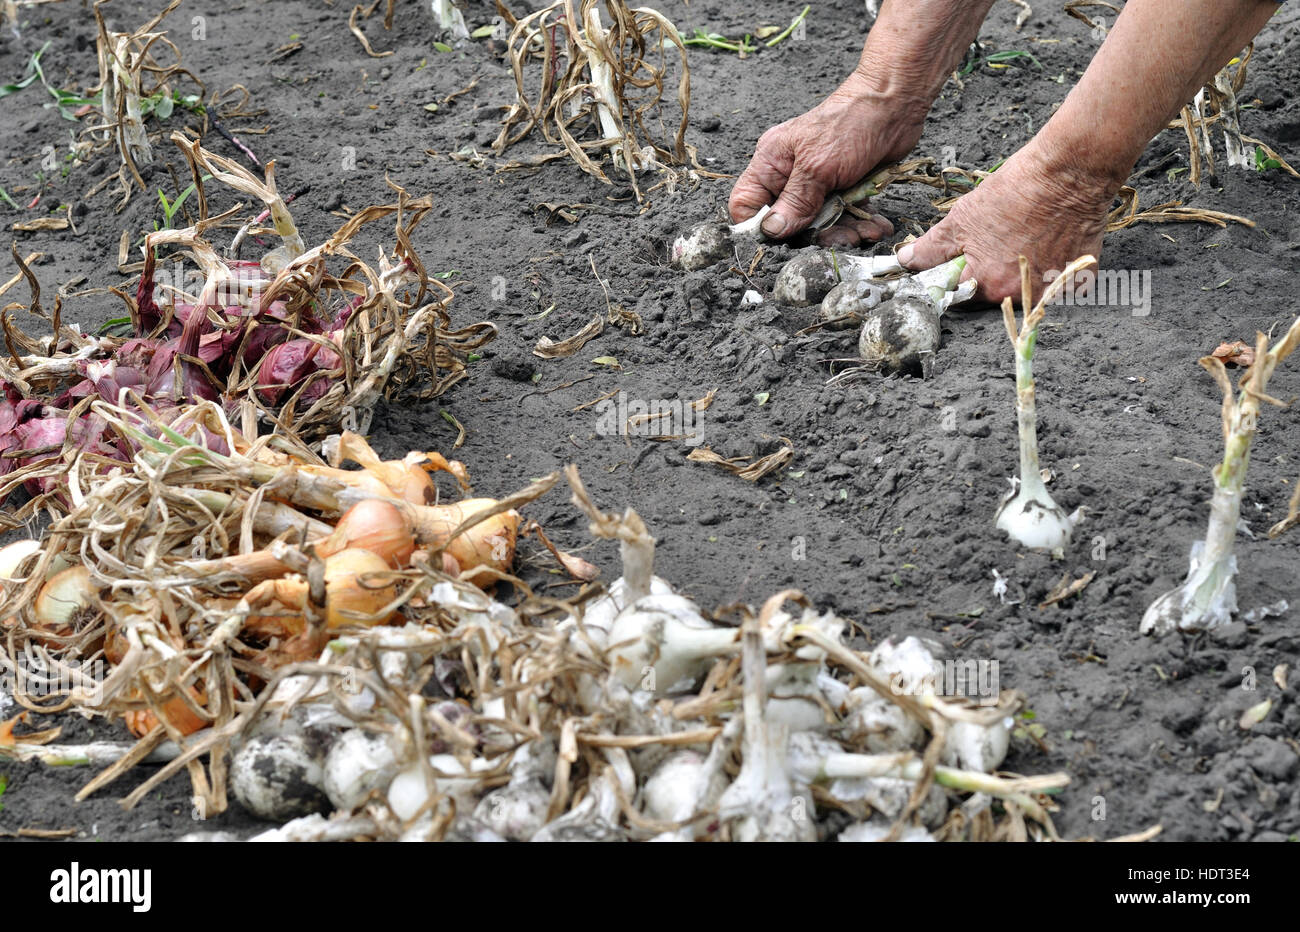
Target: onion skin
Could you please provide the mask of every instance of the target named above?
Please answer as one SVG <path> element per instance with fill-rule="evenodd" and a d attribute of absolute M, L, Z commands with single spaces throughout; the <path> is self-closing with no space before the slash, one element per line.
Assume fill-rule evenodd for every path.
<path fill-rule="evenodd" d="M 398 591 L 388 563 L 383 557 L 366 550 L 352 548 L 342 550 L 325 560 L 325 628 L 330 629 L 351 625 L 372 626 L 386 624 L 400 617 L 400 613 L 377 614 L 397 597 Z M 268 580 L 251 589 L 244 599 L 256 612 L 248 617 L 244 630 L 255 637 L 288 639 L 307 633 L 308 625 L 302 610 L 309 596 L 309 584 L 303 577 L 295 575 L 281 579 Z"/>
<path fill-rule="evenodd" d="M 466 518 L 498 504 L 494 499 L 474 498 L 448 505 L 420 507 L 412 506 L 409 510 L 417 541 L 422 548 L 434 549 L 443 548 L 444 554 L 452 556 L 462 571 L 484 568 L 505 572 L 512 566 L 516 547 L 520 517 L 517 511 L 511 510 L 493 516 L 472 527 L 453 540 L 449 536 Z M 477 573 L 467 578 L 470 582 L 482 588 L 495 582 L 497 578 L 493 573 Z"/>
<path fill-rule="evenodd" d="M 183 699 L 178 695 L 172 697 L 163 704 L 163 713 L 166 721 L 184 736 L 192 734 L 211 724 L 207 720 L 197 715 Z M 127 727 L 135 737 L 142 738 L 158 725 L 159 719 L 152 709 L 147 708 L 126 712 L 123 717 Z M 203 694 L 196 686 L 189 686 L 186 691 L 196 704 L 202 707 L 206 704 Z"/>
<path fill-rule="evenodd" d="M 360 549 L 368 551 L 384 559 L 390 568 L 399 569 L 408 566 L 415 546 L 412 526 L 406 514 L 391 502 L 375 499 L 360 502 L 349 509 L 342 517 L 331 535 L 315 544 L 315 552 L 325 559 L 348 549 Z"/>

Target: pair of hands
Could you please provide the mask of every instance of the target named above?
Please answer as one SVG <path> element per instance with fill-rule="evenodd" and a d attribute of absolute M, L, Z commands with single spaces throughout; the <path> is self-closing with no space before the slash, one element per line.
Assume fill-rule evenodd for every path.
<path fill-rule="evenodd" d="M 1042 291 L 1044 273 L 1061 269 L 1082 254 L 1100 255 L 1105 220 L 1114 192 L 1104 180 L 1094 178 L 1072 165 L 1069 152 L 1054 146 L 1046 128 L 974 189 L 956 202 L 946 217 L 918 240 L 900 250 L 897 257 L 907 268 L 929 269 L 964 252 L 969 261 L 963 278 L 975 277 L 979 283 L 977 297 L 994 304 L 1009 296 L 1020 301 L 1019 255 L 1029 258 L 1036 295 Z M 768 130 L 759 140 L 755 155 L 731 192 L 729 209 L 735 223 L 752 217 L 763 205 L 774 205 L 763 226 L 766 235 L 783 239 L 807 227 L 830 193 L 853 185 L 878 166 L 903 159 L 920 140 L 923 118 L 898 116 L 842 87 L 810 112 Z M 877 241 L 894 233 L 892 223 L 877 214 L 866 220 L 847 216 L 818 236 L 821 245 L 848 246 Z"/>

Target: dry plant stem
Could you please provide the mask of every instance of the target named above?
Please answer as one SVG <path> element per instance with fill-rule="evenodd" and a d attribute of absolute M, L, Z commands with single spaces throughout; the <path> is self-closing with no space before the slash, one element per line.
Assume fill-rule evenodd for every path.
<path fill-rule="evenodd" d="M 79 765 L 102 766 L 114 764 L 131 753 L 135 745 L 110 742 L 94 742 L 80 745 L 0 745 L 0 759 L 8 759 L 24 763 L 36 762 L 51 766 L 75 766 Z M 169 763 L 180 754 L 180 749 L 170 742 L 159 746 L 140 759 L 144 762 L 155 764 Z"/>
<path fill-rule="evenodd" d="M 1289 501 L 1288 514 L 1283 520 L 1275 524 L 1268 532 L 1269 538 L 1275 538 L 1300 523 L 1300 477 L 1295 482 L 1296 487 Z"/>
<path fill-rule="evenodd" d="M 1208 528 L 1204 540 L 1193 547 L 1189 572 L 1183 585 L 1158 598 L 1146 611 L 1139 629 L 1146 634 L 1163 634 L 1176 630 L 1194 632 L 1227 624 L 1237 609 L 1235 583 L 1236 560 L 1233 552 L 1252 441 L 1257 431 L 1261 404 L 1285 405 L 1267 394 L 1267 385 L 1276 367 L 1300 345 L 1300 316 L 1277 344 L 1270 349 L 1267 336 L 1257 332 L 1255 362 L 1242 377 L 1235 392 L 1222 361 L 1213 356 L 1202 357 L 1200 364 L 1214 377 L 1224 394 L 1221 417 L 1225 450 L 1223 460 L 1213 469 L 1214 484 Z"/>
<path fill-rule="evenodd" d="M 564 474 L 573 491 L 572 503 L 592 521 L 588 529 L 592 535 L 604 539 L 619 539 L 623 568 L 623 577 L 626 588 L 626 604 L 630 604 L 650 594 L 653 574 L 655 539 L 650 535 L 643 522 L 634 510 L 629 507 L 621 518 L 600 511 L 596 508 L 583 484 L 576 464 L 565 467 Z"/>

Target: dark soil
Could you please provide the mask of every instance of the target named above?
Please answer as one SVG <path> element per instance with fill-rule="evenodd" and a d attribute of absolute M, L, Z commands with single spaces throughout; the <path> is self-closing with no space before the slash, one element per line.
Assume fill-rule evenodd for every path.
<path fill-rule="evenodd" d="M 448 54 L 434 50 L 428 3 L 401 4 L 391 33 L 374 17 L 363 27 L 383 59 L 368 58 L 347 28 L 347 4 L 188 1 L 167 23 L 189 66 L 213 88 L 246 83 L 269 132 L 244 138 L 261 158 L 276 158 L 281 189 L 311 188 L 292 208 L 306 240 L 318 243 L 341 222 L 328 211 L 390 201 L 385 175 L 436 202 L 415 243 L 429 269 L 454 271 L 456 321 L 494 320 L 502 332 L 467 379 L 434 404 L 381 407 L 372 431 L 382 453 L 452 446 L 448 411 L 468 429 L 460 450 L 481 494 L 503 494 L 574 461 L 602 507 L 635 506 L 659 539 L 657 571 L 707 607 L 756 601 L 791 585 L 855 621 L 865 644 L 908 632 L 938 637 L 960 658 L 998 659 L 1003 685 L 1026 692 L 1042 742 L 1018 738 L 1006 768 L 1027 774 L 1061 769 L 1073 775 L 1055 820 L 1065 837 L 1111 837 L 1163 824 L 1165 840 L 1266 840 L 1300 835 L 1300 707 L 1294 686 L 1280 691 L 1271 674 L 1300 648 L 1300 532 L 1266 540 L 1300 474 L 1300 436 L 1294 410 L 1265 409 L 1256 446 L 1238 551 L 1241 610 L 1290 600 L 1290 612 L 1201 637 L 1142 638 L 1136 628 L 1146 605 L 1183 578 L 1190 544 L 1205 531 L 1211 466 L 1221 454 L 1218 389 L 1195 361 L 1221 342 L 1279 330 L 1296 315 L 1292 272 L 1300 251 L 1300 182 L 1284 173 L 1224 170 L 1197 189 L 1167 169 L 1187 164 L 1182 131 L 1161 134 L 1138 167 L 1170 163 L 1136 182 L 1145 206 L 1173 200 L 1250 217 L 1257 225 L 1140 224 L 1108 237 L 1104 268 L 1153 271 L 1151 315 L 1133 317 L 1127 308 L 1057 308 L 1041 336 L 1037 369 L 1042 453 L 1058 503 L 1089 512 L 1064 563 L 1021 552 L 992 527 L 992 514 L 1017 464 L 1011 353 L 996 310 L 952 315 L 931 380 L 864 378 L 827 387 L 831 360 L 853 355 L 855 334 L 795 334 L 813 322 L 816 311 L 739 304 L 748 287 L 767 294 L 789 248 L 770 248 L 748 280 L 724 263 L 686 277 L 666 267 L 666 244 L 682 227 L 723 213 L 729 181 L 654 193 L 643 211 L 625 187 L 607 187 L 561 161 L 534 172 L 495 173 L 490 146 L 514 84 L 485 41 Z M 739 173 L 763 129 L 806 110 L 854 65 L 867 24 L 860 0 L 815 3 L 804 38 L 747 58 L 693 48 L 691 139 L 710 169 Z M 1010 154 L 1039 128 L 1086 65 L 1098 40 L 1050 3 L 1017 35 L 1012 5 L 999 4 L 982 33 L 987 50 L 1029 49 L 1042 65 L 978 70 L 944 89 L 917 153 L 937 157 L 950 145 L 958 165 L 985 169 Z M 83 204 L 81 195 L 116 164 L 106 152 L 62 177 L 47 177 L 39 208 L 2 214 L 6 224 L 72 202 L 78 232 L 19 234 L 18 249 L 49 254 L 36 268 L 44 289 L 127 285 L 115 264 L 122 229 L 136 239 L 162 218 L 155 192 L 137 194 L 121 213 L 108 191 Z M 77 827 L 81 838 L 166 839 L 193 829 L 185 775 L 129 813 L 115 805 L 142 773 L 80 805 L 71 800 L 89 772 L 8 765 L 0 828 Z M 726 456 L 764 456 L 789 438 L 794 461 L 755 484 L 687 458 L 683 440 L 608 436 L 591 401 L 620 388 L 633 400 L 716 398 L 699 425 L 706 445 Z M 1284 9 L 1260 37 L 1246 92 L 1245 131 L 1289 153 L 1300 138 L 1299 10 Z M 44 42 L 46 75 L 59 88 L 94 83 L 94 27 L 88 9 L 71 1 L 25 9 L 21 40 L 5 31 L 0 77 L 12 81 Z M 72 131 L 37 85 L 0 101 L 5 156 L 0 182 L 22 206 L 32 199 L 44 145 L 65 146 Z M 660 4 L 679 25 L 735 35 L 788 20 L 803 4 L 762 0 L 744 4 Z M 607 306 L 593 263 L 615 303 L 642 316 L 640 336 L 613 326 L 573 357 L 545 362 L 530 353 L 539 337 L 565 338 Z M 607 543 L 588 549 L 585 525 L 558 490 L 528 509 L 556 540 L 618 575 L 617 551 Z M 896 189 L 875 204 L 905 234 L 934 222 L 926 188 Z M 64 314 L 89 328 L 122 312 L 115 298 L 69 298 Z M 1062 575 L 1097 574 L 1081 596 L 1042 610 L 1036 607 Z M 119 726 L 63 716 L 66 738 L 125 737 Z M 522 557 L 526 580 L 545 586 L 553 563 L 530 542 Z M 113 20 L 135 27 L 162 3 L 112 3 Z M 1283 400 L 1300 394 L 1300 360 L 1291 360 L 1270 387 Z M 250 833 L 256 824 L 235 805 L 207 827 Z M 1237 727 L 1242 710 L 1269 697 L 1274 710 L 1251 732 Z M 580 204 L 577 224 L 548 220 L 539 203 Z M 482 168 L 447 156 L 469 145 L 490 159 Z M 994 569 L 1008 579 L 1010 605 L 993 596 Z M 235 159 L 237 150 L 213 132 L 205 145 Z M 304 47 L 286 60 L 266 62 L 291 39 Z M 488 4 L 472 3 L 471 26 L 489 21 Z M 206 39 L 189 39 L 193 16 L 205 16 Z M 157 147 L 183 177 L 182 159 L 163 141 Z M 172 196 L 177 186 L 164 170 L 150 179 Z M 542 152 L 526 141 L 506 158 Z M 444 102 L 478 75 L 475 89 Z M 615 356 L 620 370 L 591 363 Z"/>

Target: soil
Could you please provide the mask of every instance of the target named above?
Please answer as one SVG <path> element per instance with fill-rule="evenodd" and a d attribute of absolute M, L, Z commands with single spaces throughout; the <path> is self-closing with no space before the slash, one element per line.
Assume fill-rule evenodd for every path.
<path fill-rule="evenodd" d="M 292 205 L 305 240 L 318 243 L 341 222 L 329 211 L 390 201 L 385 176 L 436 202 L 414 242 L 429 269 L 453 271 L 455 321 L 493 320 L 501 330 L 470 375 L 435 403 L 381 406 L 371 431 L 381 453 L 452 447 L 451 414 L 467 429 L 460 450 L 481 494 L 504 494 L 573 461 L 603 508 L 635 507 L 659 539 L 657 572 L 707 607 L 758 601 L 788 586 L 856 621 L 860 645 L 911 632 L 939 639 L 959 659 L 998 660 L 1002 685 L 1026 692 L 1039 740 L 1016 738 L 1007 770 L 1070 773 L 1055 819 L 1064 837 L 1113 837 L 1162 824 L 1164 840 L 1272 840 L 1300 836 L 1300 701 L 1272 677 L 1300 648 L 1300 531 L 1268 541 L 1300 472 L 1300 437 L 1294 410 L 1264 410 L 1236 550 L 1241 611 L 1289 600 L 1289 612 L 1195 637 L 1143 638 L 1137 624 L 1150 601 L 1182 580 L 1190 546 L 1205 530 L 1211 466 L 1221 455 L 1218 388 L 1195 362 L 1220 343 L 1284 327 L 1297 311 L 1291 279 L 1300 248 L 1300 182 L 1281 171 L 1221 170 L 1197 189 L 1186 178 L 1186 137 L 1174 130 L 1155 139 L 1137 169 L 1161 166 L 1136 182 L 1145 206 L 1172 200 L 1249 217 L 1255 225 L 1140 224 L 1108 236 L 1103 268 L 1152 272 L 1150 315 L 1134 316 L 1129 308 L 1055 308 L 1041 334 L 1037 367 L 1042 454 L 1057 502 L 1088 514 L 1063 562 L 1023 552 L 992 527 L 992 515 L 1017 464 L 1012 357 L 996 310 L 950 314 L 931 379 L 864 377 L 827 386 L 832 361 L 853 355 L 855 333 L 797 333 L 815 321 L 815 309 L 782 308 L 766 297 L 790 247 L 769 247 L 748 276 L 723 263 L 686 276 L 667 267 L 666 244 L 684 226 L 723 215 L 729 180 L 655 191 L 641 208 L 625 185 L 605 186 L 563 160 L 532 172 L 494 172 L 497 162 L 547 151 L 528 140 L 497 161 L 489 149 L 514 83 L 486 40 L 439 53 L 427 4 L 400 4 L 390 33 L 375 15 L 362 26 L 382 58 L 369 58 L 347 28 L 347 4 L 188 1 L 167 23 L 188 64 L 212 89 L 245 83 L 267 133 L 242 137 L 262 159 L 274 157 L 282 190 L 311 189 Z M 691 141 L 710 170 L 739 173 L 764 128 L 808 109 L 854 65 L 867 24 L 862 2 L 816 2 L 802 37 L 749 57 L 692 48 Z M 1046 2 L 1019 34 L 1012 4 L 999 3 L 980 35 L 986 51 L 1026 49 L 1040 62 L 981 68 L 944 88 L 917 153 L 985 169 L 1018 149 L 1059 104 L 1098 46 L 1093 32 Z M 109 190 L 83 202 L 82 194 L 117 165 L 103 152 L 89 164 L 46 174 L 38 208 L 3 214 L 7 224 L 71 202 L 77 231 L 16 234 L 19 250 L 48 254 L 34 269 L 47 291 L 127 285 L 115 264 L 122 229 L 136 239 L 163 219 L 157 197 L 138 193 L 121 212 Z M 8 765 L 0 828 L 77 828 L 79 838 L 163 839 L 194 830 L 184 774 L 129 813 L 115 804 L 148 768 L 80 805 L 71 800 L 87 771 Z M 1300 139 L 1300 11 L 1287 4 L 1259 38 L 1245 94 L 1244 130 L 1288 154 Z M 633 401 L 715 399 L 697 425 L 705 445 L 725 456 L 763 456 L 790 442 L 792 462 L 756 483 L 689 459 L 687 441 L 607 432 L 592 401 L 620 389 Z M 81 3 L 26 6 L 20 39 L 4 31 L 0 76 L 15 80 L 44 42 L 46 75 L 56 87 L 82 87 L 95 81 L 94 20 Z M 74 132 L 38 85 L 0 100 L 5 155 L 0 182 L 22 206 L 33 198 L 44 145 L 64 147 Z M 734 36 L 789 20 L 803 4 L 760 0 L 744 4 L 664 2 L 675 23 Z M 588 543 L 585 526 L 560 489 L 527 509 L 558 543 L 619 574 L 616 548 Z M 612 326 L 571 358 L 543 361 L 530 353 L 539 337 L 565 338 L 608 306 L 609 302 L 641 315 L 642 334 Z M 905 235 L 935 221 L 928 188 L 895 188 L 874 203 Z M 122 312 L 116 298 L 96 295 L 67 299 L 64 316 L 90 328 Z M 119 725 L 63 714 L 64 739 L 126 737 Z M 561 579 L 532 541 L 523 550 L 524 578 L 538 586 Z M 115 2 L 105 9 L 120 26 L 143 24 L 162 4 Z M 1080 596 L 1038 608 L 1060 578 L 1097 574 Z M 261 827 L 235 805 L 205 827 L 247 834 Z M 1300 364 L 1277 373 L 1270 391 L 1282 400 L 1300 395 Z M 1273 711 L 1249 732 L 1237 726 L 1243 710 L 1269 698 Z M 577 223 L 549 219 L 542 203 L 576 205 Z M 488 158 L 481 166 L 447 157 L 468 146 Z M 213 132 L 204 144 L 234 159 L 240 153 Z M 182 178 L 181 157 L 163 140 L 156 147 Z M 165 169 L 149 180 L 172 196 L 178 187 Z M 491 20 L 488 4 L 472 2 L 471 26 Z M 995 571 L 1007 580 L 1006 603 L 993 594 Z M 277 49 L 294 41 L 302 50 L 271 63 Z M 741 306 L 751 287 L 767 299 Z"/>

